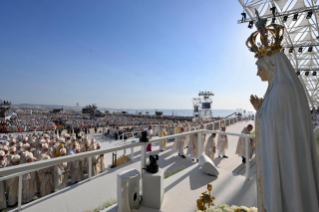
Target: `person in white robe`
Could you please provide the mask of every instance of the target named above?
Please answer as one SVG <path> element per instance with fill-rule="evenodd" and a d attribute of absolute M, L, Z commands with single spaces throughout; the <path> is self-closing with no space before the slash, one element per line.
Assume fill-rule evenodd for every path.
<path fill-rule="evenodd" d="M 23 203 L 27 203 L 33 200 L 36 195 L 38 189 L 36 179 L 36 171 L 32 171 L 34 172 L 30 172 L 24 175 L 23 176 L 22 181 L 23 185 L 22 194 L 22 201 Z M 26 156 L 26 163 L 31 163 L 35 161 L 36 159 L 31 152 L 27 152 L 29 153 Z"/>
<path fill-rule="evenodd" d="M 53 177 L 52 175 L 54 171 L 54 167 L 51 166 L 40 170 L 38 172 L 40 183 L 40 193 L 41 197 L 43 197 L 49 194 L 54 190 Z M 41 160 L 48 160 L 51 158 L 45 153 L 44 152 L 41 156 Z M 48 145 L 46 144 L 44 146 L 48 151 Z"/>
<path fill-rule="evenodd" d="M 218 156 L 220 157 L 227 158 L 229 157 L 225 155 L 226 151 L 227 148 L 228 150 L 228 139 L 227 135 L 223 135 L 219 134 L 218 137 L 217 142 Z M 226 130 L 226 128 L 224 125 L 221 130 L 223 132 L 227 131 Z"/>
<path fill-rule="evenodd" d="M 216 145 L 215 140 L 216 134 L 214 133 L 213 132 L 211 136 L 209 136 L 209 139 L 208 137 L 206 145 L 205 150 L 205 154 L 212 160 L 213 160 L 216 152 Z"/>
<path fill-rule="evenodd" d="M 100 163 L 101 155 L 96 155 L 92 157 L 92 176 L 94 176 L 100 173 L 101 172 L 100 167 Z M 91 149 L 94 151 L 96 147 L 95 143 L 93 146 L 90 147 L 94 149 Z M 88 166 L 87 169 L 89 168 Z"/>
<path fill-rule="evenodd" d="M 83 163 L 81 159 L 73 161 L 72 161 L 70 165 L 71 169 L 71 183 L 73 184 L 77 182 L 82 181 L 84 179 L 83 166 L 82 168 Z M 75 150 L 75 154 L 79 154 L 81 150 L 77 149 Z"/>
<path fill-rule="evenodd" d="M 185 136 L 181 136 L 176 138 L 174 143 L 176 143 L 176 146 L 175 144 L 173 150 L 176 150 L 179 156 L 183 157 L 181 158 L 186 158 L 184 152 L 185 140 Z M 179 133 L 183 133 L 184 132 L 184 128 L 182 127 L 179 128 Z"/>
<path fill-rule="evenodd" d="M 164 124 L 162 127 L 160 125 L 159 132 L 159 137 L 163 137 L 167 136 L 167 132 Z M 164 141 L 160 141 L 159 144 L 160 147 L 160 151 L 164 151 L 166 148 L 167 144 L 167 140 L 162 140 Z"/>
<path fill-rule="evenodd" d="M 69 175 L 70 171 L 70 162 L 65 162 L 58 164 L 55 166 L 54 173 L 54 185 L 55 191 L 60 190 L 66 187 L 67 185 Z M 67 152 L 65 148 L 61 148 L 60 151 L 60 156 L 58 157 L 62 157 L 67 155 Z"/>
<path fill-rule="evenodd" d="M 104 155 L 105 154 L 101 154 L 100 156 L 99 163 L 99 167 L 100 173 L 104 172 L 105 170 Z M 97 149 L 100 149 L 101 147 L 101 146 L 100 142 L 97 142 Z"/>
<path fill-rule="evenodd" d="M 52 158 L 54 158 L 56 153 L 55 144 L 55 139 L 51 139 L 50 143 L 49 144 L 49 154 L 48 155 Z"/>
<path fill-rule="evenodd" d="M 95 138 L 92 138 L 91 141 L 90 148 L 91 150 L 95 150 L 96 149 Z"/>
<path fill-rule="evenodd" d="M 242 157 L 242 163 L 246 163 L 245 152 L 245 138 L 241 137 L 239 137 L 237 145 L 235 154 L 236 154 L 241 157 Z M 251 139 L 249 139 L 248 151 L 249 155 L 249 159 L 251 159 L 253 154 L 253 140 Z M 241 134 L 250 134 L 250 133 L 253 128 L 253 126 L 249 124 L 249 125 L 242 130 Z"/>
<path fill-rule="evenodd" d="M 194 161 L 198 161 L 198 135 L 196 132 L 195 134 L 191 134 L 190 137 L 188 145 L 187 154 L 188 155 L 189 155 L 190 160 Z M 192 128 L 191 131 L 194 131 L 194 128 Z"/>
<path fill-rule="evenodd" d="M 83 171 L 84 173 L 88 173 L 88 160 L 90 159 L 86 158 L 83 158 L 82 162 L 83 161 L 82 165 Z M 85 145 L 83 151 L 83 152 L 87 152 L 92 150 L 90 146 L 90 145 L 89 141 L 85 141 Z M 78 144 L 77 147 L 78 149 Z"/>
<path fill-rule="evenodd" d="M 18 201 L 18 185 L 19 177 L 14 177 L 7 180 L 6 181 L 6 191 L 8 198 L 8 206 L 12 206 L 16 204 Z M 17 153 L 16 155 L 13 155 L 11 159 L 11 163 L 6 167 L 12 166 L 16 166 L 19 165 L 20 161 L 20 157 Z"/>
<path fill-rule="evenodd" d="M 292 211 L 315 212 L 319 211 L 319 166 L 311 120 L 308 101 L 305 89 L 297 75 L 293 66 L 285 54 L 279 50 L 283 47 L 275 46 L 276 51 L 270 56 L 264 56 L 259 58 L 256 63 L 258 70 L 257 74 L 263 81 L 268 82 L 268 86 L 265 96 L 261 98 L 251 95 L 251 103 L 257 111 L 255 122 L 256 154 L 257 203 L 258 211 L 277 212 L 288 212 Z M 264 27 L 266 20 L 259 19 L 256 24 L 259 23 L 258 28 L 267 30 Z M 276 44 L 280 46 L 280 39 Z"/>
<path fill-rule="evenodd" d="M 7 208 L 7 204 L 5 192 L 5 181 L 3 180 L 4 181 L 0 181 L 0 210 Z M 0 168 L 5 168 L 6 166 L 6 161 L 5 152 L 1 150 L 0 153 Z"/>
<path fill-rule="evenodd" d="M 11 159 L 16 153 L 16 148 L 17 147 L 14 146 L 10 147 L 10 153 L 7 158 L 7 165 L 11 163 Z"/>

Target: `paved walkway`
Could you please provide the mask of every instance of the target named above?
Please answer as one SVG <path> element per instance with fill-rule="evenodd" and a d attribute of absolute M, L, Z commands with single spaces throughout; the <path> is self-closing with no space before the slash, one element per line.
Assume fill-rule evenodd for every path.
<path fill-rule="evenodd" d="M 214 188 L 214 194 L 216 198 L 216 203 L 236 204 L 250 206 L 254 206 L 256 197 L 254 193 L 255 189 L 254 164 L 251 165 L 251 181 L 247 182 L 243 176 L 237 176 L 245 174 L 245 169 L 241 162 L 241 158 L 234 154 L 237 143 L 238 137 L 229 136 L 229 148 L 226 153 L 229 157 L 228 159 L 218 158 L 214 159 L 215 164 L 219 167 L 220 175 L 218 178 L 206 175 L 199 171 L 197 164 L 192 162 L 188 159 L 184 159 L 178 156 L 175 152 L 171 151 L 172 142 L 168 144 L 168 151 L 160 152 L 157 144 L 153 144 L 153 151 L 147 154 L 159 154 L 159 166 L 166 171 L 172 171 L 185 165 L 186 169 L 171 177 L 165 179 L 165 196 L 167 197 L 163 205 L 166 211 L 186 211 L 184 210 L 178 210 L 172 205 L 196 206 L 196 200 L 203 191 L 205 191 L 207 183 L 213 182 Z M 93 177 L 91 181 L 85 180 L 81 182 L 22 206 L 23 211 L 30 212 L 56 212 L 81 212 L 87 210 L 91 210 L 101 205 L 106 201 L 112 199 L 116 199 L 117 179 L 117 174 L 128 169 L 133 168 L 140 170 L 141 166 L 140 157 L 140 147 L 134 148 L 134 160 L 130 162 L 109 170 L 97 176 Z M 228 127 L 226 131 L 238 133 L 248 124 L 253 124 L 253 122 L 242 122 Z M 117 142 L 109 140 L 109 141 L 101 143 L 103 148 L 116 145 Z M 111 153 L 105 156 L 105 165 L 111 164 Z M 140 211 L 152 211 L 149 209 L 145 208 L 141 208 Z M 179 204 L 172 203 L 176 200 Z M 130 155 L 130 149 L 126 152 Z M 119 150 L 118 155 L 122 154 Z"/>
<path fill-rule="evenodd" d="M 243 205 L 249 207 L 256 207 L 257 203 L 256 186 L 256 180 L 247 181 L 244 176 L 235 175 L 230 171 L 219 169 L 219 176 L 217 177 L 207 175 L 201 171 L 197 164 L 194 165 L 164 180 L 165 191 L 164 198 L 161 209 L 154 209 L 142 206 L 138 211 L 141 212 L 178 212 L 193 211 L 197 210 L 196 205 L 196 201 L 203 192 L 207 191 L 206 187 L 209 182 L 213 187 L 212 195 L 216 198 L 214 202 L 215 205 L 220 204 L 237 205 L 241 206 Z M 118 212 L 118 208 L 116 204 L 111 207 L 104 209 L 103 212 Z"/>

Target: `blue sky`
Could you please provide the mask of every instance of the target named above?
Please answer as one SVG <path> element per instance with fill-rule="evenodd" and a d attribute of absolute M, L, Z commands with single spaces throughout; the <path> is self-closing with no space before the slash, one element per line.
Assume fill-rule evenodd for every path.
<path fill-rule="evenodd" d="M 257 70 L 253 53 L 249 52 L 244 43 L 253 30 L 247 28 L 247 24 L 237 24 L 237 20 L 241 18 L 242 9 L 237 0 L 114 0 L 54 0 L 50 1 L 36 0 L 0 1 L 0 60 L 1 84 L 4 89 L 0 98 L 10 100 L 14 103 L 29 103 L 75 105 L 76 101 L 81 105 L 96 103 L 101 107 L 125 109 L 192 109 L 192 98 L 197 96 L 199 90 L 209 90 L 215 93 L 213 109 L 230 109 L 243 108 L 252 110 L 249 100 L 250 93 L 263 96 L 267 86 L 256 75 Z"/>

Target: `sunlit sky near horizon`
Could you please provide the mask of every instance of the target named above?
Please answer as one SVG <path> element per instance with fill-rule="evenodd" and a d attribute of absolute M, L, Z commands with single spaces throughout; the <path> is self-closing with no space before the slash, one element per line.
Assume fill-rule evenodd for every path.
<path fill-rule="evenodd" d="M 0 1 L 0 58 L 1 82 L 4 91 L 0 99 L 9 100 L 13 103 L 55 104 L 75 106 L 77 101 L 81 106 L 96 103 L 100 107 L 138 109 L 192 109 L 192 98 L 197 97 L 200 90 L 212 91 L 215 95 L 213 99 L 213 109 L 234 109 L 241 108 L 252 110 L 249 98 L 252 93 L 262 97 L 266 90 L 267 84 L 262 82 L 256 75 L 257 70 L 253 53 L 249 52 L 245 44 L 246 39 L 254 31 L 247 28 L 247 24 L 237 24 L 237 20 L 241 18 L 242 6 L 235 0 L 225 0 L 221 1 L 209 0 L 98 0 L 93 1 L 79 0 L 56 0 L 52 1 L 30 0 Z"/>

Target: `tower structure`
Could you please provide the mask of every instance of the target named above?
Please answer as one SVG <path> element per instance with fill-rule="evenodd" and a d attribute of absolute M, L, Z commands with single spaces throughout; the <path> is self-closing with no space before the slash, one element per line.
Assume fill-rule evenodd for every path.
<path fill-rule="evenodd" d="M 212 96 L 214 96 L 214 94 L 212 92 L 208 91 L 200 91 L 198 95 L 200 97 L 194 98 L 192 99 L 193 103 L 193 117 L 197 119 L 206 120 L 212 119 L 212 112 L 211 108 L 212 100 Z"/>

